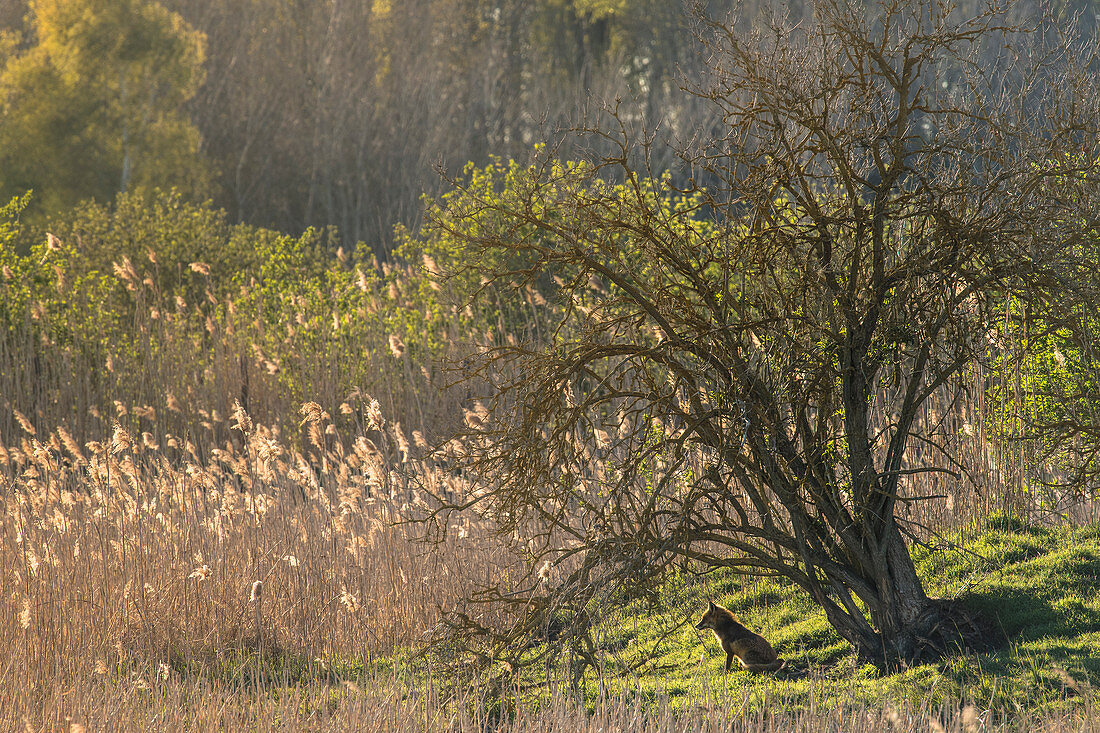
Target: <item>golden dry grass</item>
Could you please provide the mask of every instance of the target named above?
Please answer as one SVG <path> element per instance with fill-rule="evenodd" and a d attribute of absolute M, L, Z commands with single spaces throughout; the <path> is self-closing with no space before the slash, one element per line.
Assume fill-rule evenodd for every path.
<path fill-rule="evenodd" d="M 539 706 L 509 704 L 516 694 L 491 683 L 467 685 L 421 672 L 413 680 L 407 664 L 392 661 L 420 643 L 446 609 L 455 608 L 477 583 L 519 570 L 519 561 L 474 517 L 454 517 L 445 541 L 431 546 L 414 540 L 420 528 L 398 522 L 424 504 L 422 490 L 462 492 L 461 482 L 445 470 L 407 456 L 417 451 L 393 424 L 345 445 L 318 404 L 303 406 L 304 445 L 296 448 L 238 411 L 233 441 L 201 450 L 169 440 L 135 439 L 119 427 L 101 441 L 79 445 L 61 428 L 46 436 L 28 425 L 18 443 L 0 449 L 2 531 L 0 549 L 0 730 L 308 730 L 739 731 L 821 730 L 974 731 L 995 728 L 993 714 L 979 708 L 928 709 L 918 700 L 879 709 L 776 700 L 763 706 L 747 698 L 702 697 L 672 706 L 671 695 L 644 702 L 642 695 L 580 702 L 559 689 Z M 1087 709 L 1019 716 L 1012 726 L 1022 730 L 1100 730 L 1100 718 Z"/>
<path fill-rule="evenodd" d="M 355 665 L 359 675 L 374 658 L 413 644 L 469 590 L 470 580 L 502 572 L 510 560 L 497 546 L 477 541 L 477 524 L 468 522 L 440 545 L 419 544 L 397 520 L 420 503 L 413 464 L 398 471 L 385 467 L 380 450 L 363 438 L 348 449 L 324 432 L 321 412 L 307 416 L 307 428 L 323 447 L 299 452 L 281 444 L 270 431 L 249 427 L 244 439 L 209 450 L 210 460 L 202 463 L 187 449 L 151 447 L 116 428 L 110 439 L 80 447 L 62 430 L 46 437 L 27 435 L 19 445 L 0 449 L 0 474 L 3 478 L 0 594 L 0 660 L 0 730 L 22 726 L 24 716 L 33 728 L 53 729 L 71 719 L 76 721 L 139 720 L 169 710 L 181 726 L 229 725 L 235 714 L 250 716 L 272 704 L 243 692 L 246 688 L 301 683 L 303 699 L 327 700 L 342 666 Z"/>

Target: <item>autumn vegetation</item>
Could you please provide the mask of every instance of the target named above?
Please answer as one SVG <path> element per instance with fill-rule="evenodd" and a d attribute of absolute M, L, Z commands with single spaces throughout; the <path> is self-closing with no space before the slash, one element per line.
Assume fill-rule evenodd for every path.
<path fill-rule="evenodd" d="M 1086 6 L 820 2 L 785 6 L 621 0 L 211 1 L 29 0 L 0 7 L 0 563 L 0 729 L 741 730 L 1097 730 L 1098 534 L 1100 279 L 1100 98 L 1090 80 L 1098 57 Z M 789 662 L 777 675 L 722 674 L 722 659 L 691 627 L 711 599 L 733 609 Z"/>

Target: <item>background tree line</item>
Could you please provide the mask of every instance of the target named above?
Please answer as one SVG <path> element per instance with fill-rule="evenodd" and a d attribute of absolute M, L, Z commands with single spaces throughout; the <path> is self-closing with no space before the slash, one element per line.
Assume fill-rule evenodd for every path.
<path fill-rule="evenodd" d="M 347 0 L 11 0 L 0 11 L 0 200 L 35 189 L 29 213 L 56 214 L 89 197 L 104 203 L 132 188 L 177 187 L 188 199 L 211 200 L 234 220 L 298 235 L 310 227 L 337 226 L 344 245 L 366 241 L 380 257 L 390 255 L 395 223 L 418 224 L 422 194 L 439 191 L 438 165 L 453 172 L 469 161 L 484 165 L 491 155 L 522 157 L 531 146 L 580 123 L 603 102 L 623 99 L 622 116 L 648 128 L 662 141 L 674 141 L 714 125 L 713 113 L 678 90 L 704 66 L 683 5 L 660 0 Z M 769 1 L 707 0 L 705 13 L 721 18 L 737 4 L 742 25 L 778 11 Z M 1012 12 L 1022 16 L 1088 11 L 1092 0 L 1074 0 L 1041 10 L 1035 2 L 1020 3 Z M 670 147 L 653 146 L 655 170 L 677 167 Z M 786 3 L 781 11 L 797 20 L 807 12 L 804 2 Z"/>
<path fill-rule="evenodd" d="M 134 183 L 179 187 L 192 197 L 210 197 L 238 220 L 298 234 L 311 226 L 337 225 L 345 242 L 366 241 L 387 255 L 394 222 L 415 222 L 423 193 L 437 188 L 436 163 L 453 170 L 469 160 L 485 162 L 490 154 L 513 156 L 558 128 L 577 122 L 590 98 L 637 97 L 637 114 L 654 121 L 676 118 L 669 102 L 680 66 L 690 63 L 690 35 L 680 6 L 655 0 L 543 0 L 536 2 L 465 0 L 364 1 L 359 0 L 223 2 L 32 0 L 20 12 L 10 5 L 0 19 L 7 29 L 1 49 L 4 116 L 0 136 L 4 152 L 0 189 L 7 198 L 34 187 L 44 196 L 31 206 L 54 213 L 88 196 L 105 201 Z M 174 137 L 150 140 L 127 164 L 117 149 L 139 123 L 166 125 L 171 118 Z M 134 91 L 122 88 L 129 77 L 142 78 L 145 108 L 133 108 Z"/>

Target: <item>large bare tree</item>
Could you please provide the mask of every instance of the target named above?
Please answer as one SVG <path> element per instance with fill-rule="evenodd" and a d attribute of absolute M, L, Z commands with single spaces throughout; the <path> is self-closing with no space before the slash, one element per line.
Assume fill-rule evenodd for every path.
<path fill-rule="evenodd" d="M 796 28 L 776 22 L 744 36 L 722 22 L 701 22 L 710 75 L 694 92 L 713 106 L 714 123 L 683 156 L 693 179 L 680 189 L 646 169 L 646 141 L 613 124 L 596 133 L 617 151 L 590 165 L 558 165 L 547 152 L 500 189 L 468 180 L 432 218 L 437 236 L 466 247 L 484 283 L 558 295 L 551 337 L 486 350 L 478 374 L 497 384 L 492 403 L 470 418 L 466 460 L 485 483 L 472 500 L 530 553 L 531 581 L 489 592 L 484 598 L 515 604 L 517 624 L 500 638 L 504 647 L 562 617 L 582 623 L 602 593 L 646 587 L 673 565 L 778 576 L 802 588 L 823 608 L 830 622 L 863 656 L 887 668 L 939 654 L 966 636 L 948 604 L 929 598 L 912 560 L 899 506 L 921 502 L 922 475 L 956 469 L 949 451 L 923 451 L 915 462 L 912 445 L 945 447 L 921 419 L 923 406 L 971 383 L 969 369 L 998 352 L 997 322 L 1028 310 L 1011 329 L 1017 348 L 1028 348 L 1027 330 L 1058 328 L 1065 338 L 1089 339 L 1088 317 L 1097 310 L 1095 230 L 1100 193 L 1098 104 L 1089 73 L 1094 48 L 1044 28 L 1011 28 L 996 7 L 971 16 L 940 2 L 888 2 L 869 8 L 843 0 L 820 0 L 811 20 Z M 1083 422 L 1063 419 L 1049 428 L 1086 446 Z"/>

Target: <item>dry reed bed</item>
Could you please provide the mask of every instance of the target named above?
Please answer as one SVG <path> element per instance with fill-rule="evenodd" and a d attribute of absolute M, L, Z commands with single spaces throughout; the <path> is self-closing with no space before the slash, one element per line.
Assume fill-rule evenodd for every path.
<path fill-rule="evenodd" d="M 399 522 L 423 509 L 427 493 L 462 495 L 464 482 L 440 466 L 421 459 L 423 440 L 385 422 L 377 403 L 365 397 L 363 432 L 346 445 L 319 404 L 303 405 L 300 445 L 252 421 L 240 408 L 233 416 L 233 441 L 200 449 L 178 438 L 134 437 L 118 426 L 104 440 L 80 445 L 61 427 L 46 435 L 16 413 L 23 434 L 0 449 L 0 564 L 0 730 L 112 729 L 404 730 L 645 731 L 699 730 L 978 731 L 996 727 L 993 713 L 975 708 L 927 710 L 918 702 L 879 709 L 858 705 L 848 708 L 775 700 L 761 706 L 751 691 L 716 699 L 709 684 L 671 706 L 669 698 L 621 697 L 586 705 L 558 692 L 544 705 L 511 707 L 516 694 L 491 683 L 463 687 L 444 679 L 407 678 L 401 667 L 371 661 L 415 644 L 479 582 L 521 573 L 522 565 L 476 516 L 452 516 L 444 541 L 431 546 L 415 541 L 424 527 Z M 1099 718 L 1087 707 L 1068 715 L 1045 712 L 1013 721 L 1017 730 L 1100 730 Z"/>
<path fill-rule="evenodd" d="M 239 410 L 234 419 L 236 440 L 206 452 L 210 459 L 201 462 L 196 447 L 174 440 L 135 440 L 120 427 L 106 440 L 79 446 L 63 428 L 42 436 L 25 420 L 19 446 L 0 447 L 0 564 L 0 699 L 0 729 L 20 728 L 25 714 L 33 727 L 55 727 L 81 706 L 87 721 L 97 709 L 140 719 L 150 689 L 188 701 L 191 715 L 213 723 L 203 698 L 235 700 L 233 691 L 213 692 L 216 679 L 248 680 L 249 663 L 284 682 L 322 678 L 341 665 L 360 664 L 415 642 L 480 579 L 499 576 L 515 564 L 499 544 L 481 540 L 482 527 L 474 519 L 453 525 L 444 542 L 429 546 L 413 540 L 423 528 L 398 522 L 425 504 L 424 491 L 461 491 L 457 480 L 425 462 L 405 459 L 413 449 L 397 425 L 386 425 L 375 403 L 367 400 L 372 428 L 347 447 L 336 437 L 327 414 L 312 402 L 303 407 L 304 446 L 297 450 Z M 302 694 L 326 697 L 322 686 Z M 193 681 L 164 686 L 181 675 Z M 248 661 L 266 654 L 266 665 Z"/>

